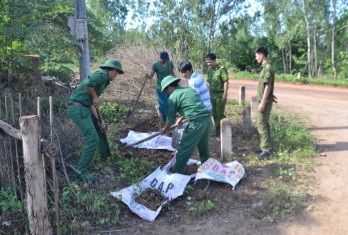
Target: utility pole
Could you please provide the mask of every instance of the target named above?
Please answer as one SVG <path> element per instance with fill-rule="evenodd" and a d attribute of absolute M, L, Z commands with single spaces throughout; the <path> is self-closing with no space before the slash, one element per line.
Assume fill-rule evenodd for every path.
<path fill-rule="evenodd" d="M 75 0 L 75 17 L 76 41 L 78 45 L 79 70 L 80 74 L 80 81 L 81 81 L 87 77 L 90 73 L 90 60 L 89 51 L 88 38 L 87 19 L 86 0 Z"/>

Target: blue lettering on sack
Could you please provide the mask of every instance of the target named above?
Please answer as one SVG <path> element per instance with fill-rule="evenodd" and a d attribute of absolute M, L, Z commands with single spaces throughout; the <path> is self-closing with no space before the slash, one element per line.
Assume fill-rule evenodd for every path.
<path fill-rule="evenodd" d="M 169 183 L 165 189 L 165 190 L 163 189 L 164 185 L 164 182 L 161 182 L 158 186 L 158 188 L 157 189 L 162 192 L 163 191 L 165 191 L 166 194 L 169 190 L 174 188 L 174 184 L 173 183 Z M 155 188 L 159 182 L 156 178 L 155 178 L 151 181 L 150 186 L 153 188 Z"/>

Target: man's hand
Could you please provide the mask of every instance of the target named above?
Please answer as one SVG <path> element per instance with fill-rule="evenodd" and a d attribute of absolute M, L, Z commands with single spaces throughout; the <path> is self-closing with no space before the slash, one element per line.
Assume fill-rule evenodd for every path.
<path fill-rule="evenodd" d="M 99 105 L 101 101 L 99 97 L 95 97 L 94 99 L 93 97 L 93 104 L 95 107 L 99 107 L 97 106 Z"/>
<path fill-rule="evenodd" d="M 169 130 L 171 126 L 171 124 L 167 123 L 166 123 L 164 127 L 164 128 L 161 129 L 160 132 L 162 135 L 166 134 Z"/>
<path fill-rule="evenodd" d="M 259 112 L 263 112 L 265 108 L 265 102 L 261 102 L 259 105 L 258 110 Z"/>
<path fill-rule="evenodd" d="M 101 120 L 101 123 L 99 120 L 99 123 L 98 123 L 101 130 L 105 129 L 105 125 L 106 127 L 104 120 Z"/>
<path fill-rule="evenodd" d="M 278 103 L 277 97 L 274 95 L 273 96 L 273 101 L 274 103 Z"/>
<path fill-rule="evenodd" d="M 181 126 L 183 122 L 186 118 L 182 116 L 177 119 L 175 124 L 178 126 Z"/>
<path fill-rule="evenodd" d="M 222 98 L 222 102 L 225 103 L 227 102 L 227 94 L 224 94 Z"/>

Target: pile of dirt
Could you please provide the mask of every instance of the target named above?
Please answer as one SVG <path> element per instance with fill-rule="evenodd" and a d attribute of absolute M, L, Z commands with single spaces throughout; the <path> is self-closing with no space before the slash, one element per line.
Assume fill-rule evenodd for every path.
<path fill-rule="evenodd" d="M 184 170 L 184 174 L 187 175 L 189 175 L 196 174 L 199 167 L 199 165 L 197 164 L 189 164 L 191 165 L 186 165 Z"/>
<path fill-rule="evenodd" d="M 136 198 L 136 202 L 143 205 L 152 210 L 155 211 L 159 208 L 166 199 L 161 193 L 161 192 L 155 189 L 151 189 L 149 188 L 144 191 Z"/>

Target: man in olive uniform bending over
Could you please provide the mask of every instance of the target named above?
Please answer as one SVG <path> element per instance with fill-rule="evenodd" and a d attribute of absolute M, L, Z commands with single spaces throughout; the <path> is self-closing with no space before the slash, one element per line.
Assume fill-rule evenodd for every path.
<path fill-rule="evenodd" d="M 267 58 L 268 54 L 268 50 L 265 46 L 261 46 L 255 50 L 255 57 L 257 62 L 262 65 L 262 69 L 259 80 L 257 92 L 258 111 L 257 114 L 257 127 L 260 137 L 260 149 L 255 150 L 255 153 L 259 153 L 258 158 L 263 159 L 270 155 L 271 147 L 271 142 L 270 127 L 269 120 L 273 102 L 277 102 L 276 98 L 273 94 L 274 90 L 274 72 L 273 68 L 269 62 Z"/>
<path fill-rule="evenodd" d="M 165 126 L 160 133 L 165 134 L 170 128 L 172 124 L 176 123 L 177 125 L 181 125 L 184 120 L 188 118 L 188 125 L 184 131 L 180 142 L 177 148 L 176 157 L 176 162 L 174 166 L 173 173 L 183 173 L 184 168 L 191 156 L 196 146 L 198 147 L 201 162 L 203 163 L 210 157 L 209 142 L 210 129 L 212 125 L 210 112 L 206 107 L 195 90 L 189 87 L 182 87 L 178 84 L 181 79 L 171 76 L 167 76 L 161 81 L 162 92 L 169 94 L 168 105 L 168 111 L 167 120 Z M 176 113 L 178 113 L 182 116 L 176 120 Z"/>
<path fill-rule="evenodd" d="M 81 173 L 80 178 L 90 181 L 96 181 L 97 177 L 91 175 L 88 171 L 93 159 L 94 155 L 99 145 L 101 158 L 105 158 L 107 155 L 107 147 L 101 132 L 100 129 L 105 127 L 105 123 L 103 121 L 99 128 L 98 116 L 96 112 L 96 107 L 100 104 L 100 99 L 99 97 L 110 83 L 112 81 L 116 78 L 118 74 L 122 74 L 124 73 L 120 62 L 111 58 L 99 67 L 103 70 L 98 71 L 84 79 L 71 94 L 68 100 L 68 114 L 77 125 L 79 128 L 85 139 L 85 143 L 80 158 L 77 168 Z"/>
<path fill-rule="evenodd" d="M 220 120 L 225 118 L 225 105 L 227 100 L 229 83 L 228 78 L 228 73 L 226 67 L 220 66 L 216 63 L 216 55 L 212 53 L 206 54 L 206 63 L 209 67 L 208 72 L 207 81 L 209 85 L 210 94 L 212 107 L 212 112 L 215 124 L 215 129 L 217 138 L 220 138 Z"/>

